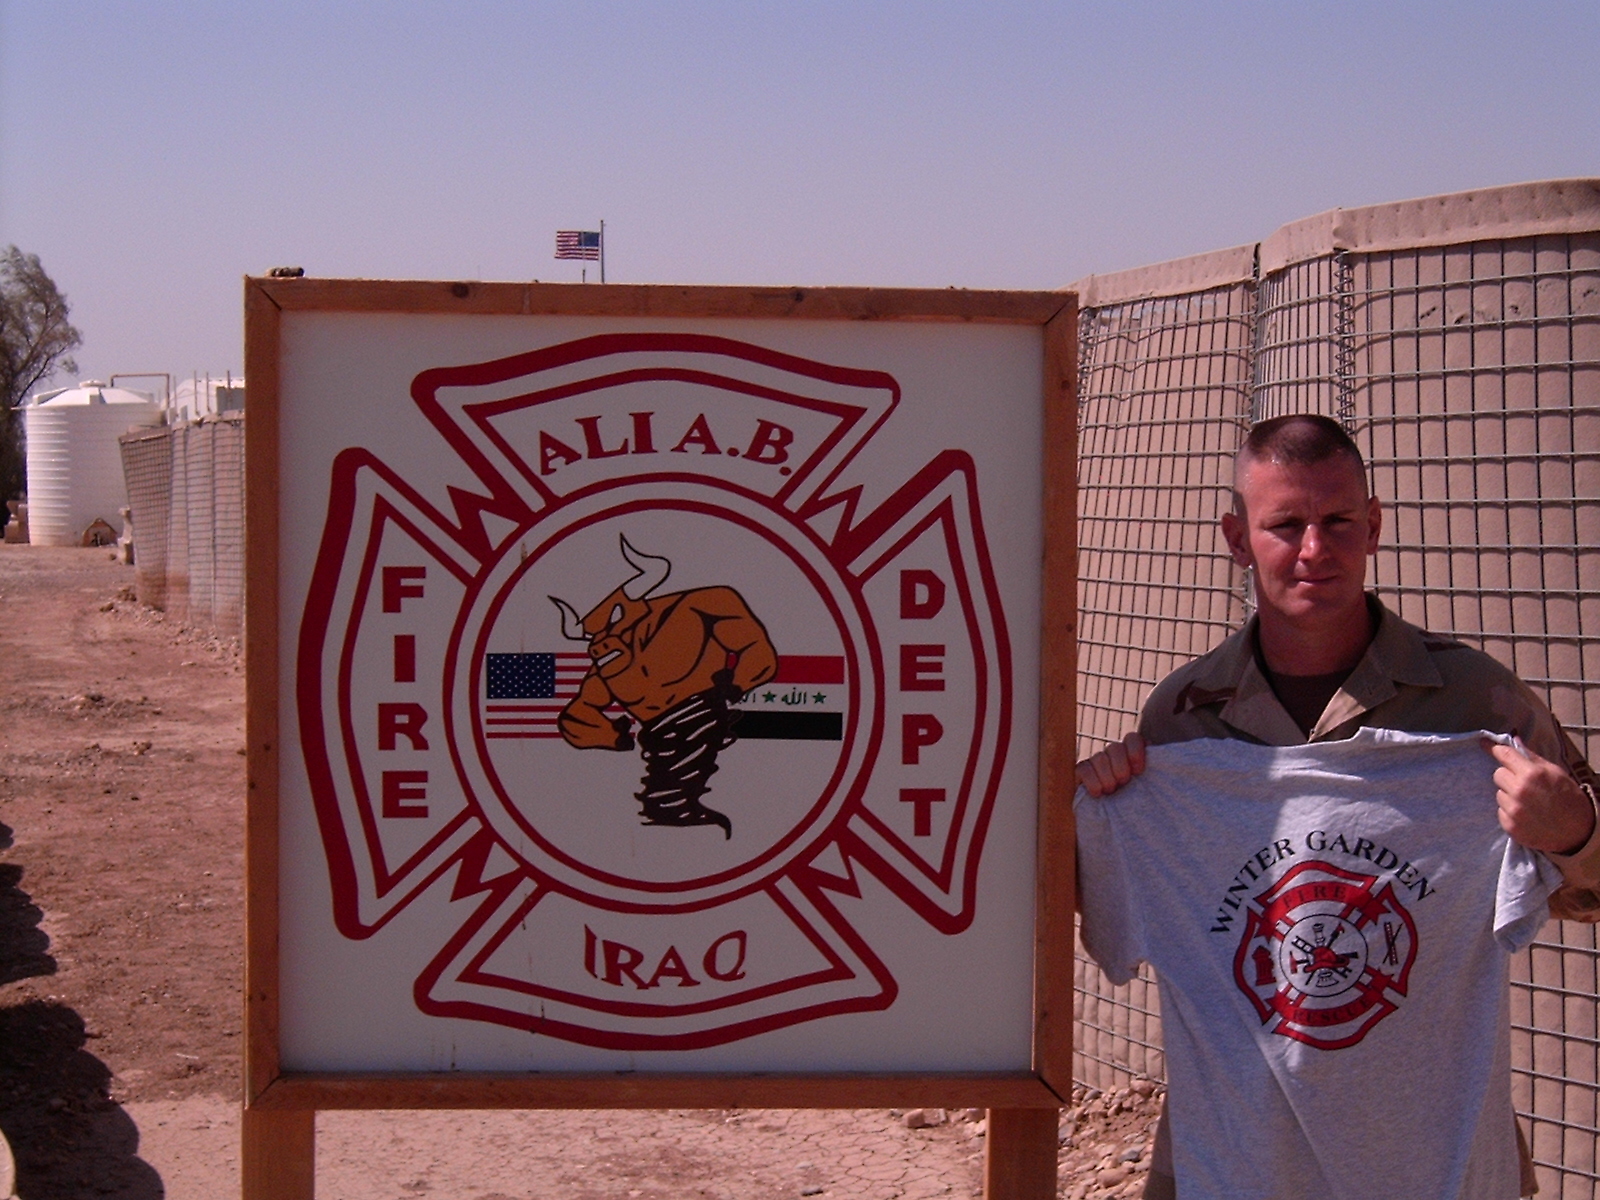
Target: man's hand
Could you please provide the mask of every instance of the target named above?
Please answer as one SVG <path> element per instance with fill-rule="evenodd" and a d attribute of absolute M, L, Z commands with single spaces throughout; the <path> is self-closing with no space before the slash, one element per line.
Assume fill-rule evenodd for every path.
<path fill-rule="evenodd" d="M 1593 834 L 1596 818 L 1593 804 L 1564 767 L 1544 759 L 1525 748 L 1519 740 L 1513 747 L 1483 738 L 1481 744 L 1499 765 L 1492 778 L 1497 787 L 1498 818 L 1502 827 L 1514 841 L 1535 850 L 1571 855 L 1583 847 Z"/>
<path fill-rule="evenodd" d="M 1122 741 L 1112 743 L 1089 758 L 1077 764 L 1076 771 L 1077 782 L 1094 797 L 1098 798 L 1112 794 L 1144 771 L 1146 763 L 1145 744 L 1138 731 L 1128 733 Z"/>
<path fill-rule="evenodd" d="M 727 704 L 737 703 L 743 699 L 744 692 L 734 681 L 734 672 L 730 669 L 724 668 L 712 673 L 712 691 L 715 697 Z"/>

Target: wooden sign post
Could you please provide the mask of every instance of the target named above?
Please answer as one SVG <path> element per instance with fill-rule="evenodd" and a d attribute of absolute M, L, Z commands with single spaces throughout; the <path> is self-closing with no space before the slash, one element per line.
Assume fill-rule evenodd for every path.
<path fill-rule="evenodd" d="M 1067 293 L 699 288 L 247 279 L 248 791 L 244 1197 L 304 1200 L 314 1193 L 314 1116 L 317 1109 L 977 1106 L 990 1109 L 986 1193 L 993 1200 L 1054 1196 L 1057 1110 L 1071 1085 L 1076 298 Z"/>

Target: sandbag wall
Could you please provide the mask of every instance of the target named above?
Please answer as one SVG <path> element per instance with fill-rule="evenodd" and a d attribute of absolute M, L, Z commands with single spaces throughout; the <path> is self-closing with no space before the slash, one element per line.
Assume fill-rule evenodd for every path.
<path fill-rule="evenodd" d="M 1248 613 L 1249 593 L 1215 533 L 1234 449 L 1252 421 L 1291 411 L 1323 412 L 1345 422 L 1368 458 L 1374 489 L 1386 504 L 1386 529 L 1371 579 L 1382 598 L 1409 620 L 1486 649 L 1535 687 L 1592 760 L 1600 759 L 1600 182 L 1565 180 L 1328 213 L 1286 226 L 1259 244 L 1080 282 L 1080 740 L 1083 755 L 1131 728 L 1144 695 L 1171 666 L 1215 644 Z M 1513 967 L 1514 1100 L 1526 1119 L 1545 1195 L 1593 1197 L 1600 1193 L 1596 1156 L 1600 1109 L 1600 948 L 1592 926 L 1553 922 Z M 1077 1078 L 1100 1088 L 1163 1071 L 1155 989 L 1148 977 L 1115 989 L 1080 955 Z"/>
<path fill-rule="evenodd" d="M 134 541 L 135 589 L 140 602 L 165 611 L 188 626 L 222 637 L 239 637 L 243 629 L 244 543 L 243 469 L 244 414 L 232 413 L 191 423 L 129 433 L 120 440 L 131 511 Z"/>

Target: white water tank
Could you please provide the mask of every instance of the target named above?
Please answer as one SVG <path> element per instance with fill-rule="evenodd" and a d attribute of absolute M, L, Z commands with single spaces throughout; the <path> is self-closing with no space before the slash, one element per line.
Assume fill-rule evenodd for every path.
<path fill-rule="evenodd" d="M 161 409 L 151 396 L 128 389 L 108 387 L 92 379 L 72 388 L 35 394 L 24 405 L 30 536 L 31 543 L 50 545 L 79 545 L 87 528 L 97 519 L 103 519 L 115 530 L 121 530 L 119 510 L 127 504 L 118 437 L 130 428 L 161 424 Z"/>

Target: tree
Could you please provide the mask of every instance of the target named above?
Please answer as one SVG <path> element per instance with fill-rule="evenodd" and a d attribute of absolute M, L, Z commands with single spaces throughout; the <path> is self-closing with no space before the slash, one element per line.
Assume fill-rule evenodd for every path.
<path fill-rule="evenodd" d="M 83 343 L 81 333 L 69 323 L 69 303 L 43 268 L 37 255 L 25 254 L 12 244 L 0 256 L 0 501 L 21 496 L 25 486 L 21 414 L 14 411 L 32 389 L 58 371 L 76 372 L 77 366 L 69 354 Z"/>

